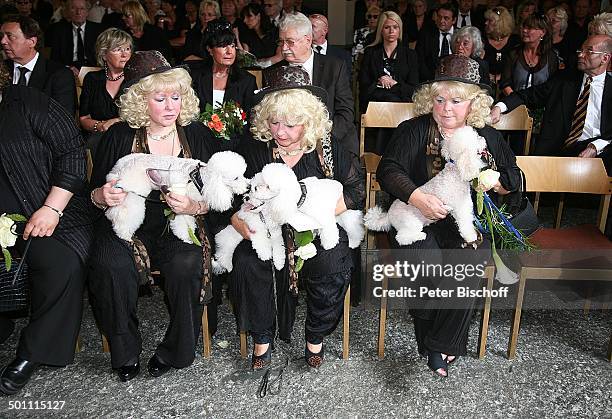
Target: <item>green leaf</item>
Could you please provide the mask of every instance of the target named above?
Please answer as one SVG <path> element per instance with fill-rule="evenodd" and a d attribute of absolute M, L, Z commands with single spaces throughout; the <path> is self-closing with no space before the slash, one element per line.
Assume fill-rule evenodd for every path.
<path fill-rule="evenodd" d="M 302 269 L 304 262 L 304 260 L 300 257 L 298 257 L 295 267 L 295 271 L 296 273 L 300 271 Z"/>
<path fill-rule="evenodd" d="M 480 192 L 477 192 L 477 211 L 478 215 L 481 215 L 483 210 L 484 204 L 484 194 L 482 191 L 478 191 Z"/>
<path fill-rule="evenodd" d="M 200 241 L 195 234 L 194 230 L 190 227 L 188 229 L 188 233 L 190 238 L 194 244 L 200 247 L 202 247 L 202 245 Z"/>
<path fill-rule="evenodd" d="M 314 240 L 314 235 L 312 231 L 310 230 L 306 230 L 308 231 L 299 232 L 295 232 L 294 237 L 295 244 L 299 247 L 305 246 L 306 245 L 310 243 Z"/>
<path fill-rule="evenodd" d="M 16 222 L 23 222 L 27 221 L 27 218 L 20 214 L 6 214 L 6 217 Z"/>
<path fill-rule="evenodd" d="M 2 248 L 2 252 L 4 257 L 5 263 L 5 268 L 7 272 L 10 271 L 12 263 L 12 259 L 11 255 L 7 249 L 3 247 Z"/>

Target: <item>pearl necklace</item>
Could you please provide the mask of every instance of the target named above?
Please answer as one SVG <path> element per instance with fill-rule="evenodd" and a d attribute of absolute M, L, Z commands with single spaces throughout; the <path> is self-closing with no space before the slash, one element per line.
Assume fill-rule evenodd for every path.
<path fill-rule="evenodd" d="M 212 74 L 215 76 L 213 77 L 220 79 L 227 77 L 228 73 L 226 72 L 216 72 Z"/>
<path fill-rule="evenodd" d="M 154 135 L 147 131 L 147 135 L 149 139 L 154 140 L 152 141 L 160 142 L 165 140 L 171 136 L 174 138 L 174 135 L 177 129 L 173 129 L 173 130 L 166 134 L 162 135 Z"/>
<path fill-rule="evenodd" d="M 275 158 L 277 158 L 281 156 L 287 156 L 292 157 L 296 156 L 305 151 L 304 148 L 300 148 L 295 150 L 287 151 L 278 147 L 274 149 Z"/>
<path fill-rule="evenodd" d="M 107 80 L 110 81 L 117 81 L 124 77 L 124 73 L 123 72 L 118 75 L 118 76 L 114 78 L 109 75 L 109 71 L 107 66 L 105 66 L 105 75 Z"/>

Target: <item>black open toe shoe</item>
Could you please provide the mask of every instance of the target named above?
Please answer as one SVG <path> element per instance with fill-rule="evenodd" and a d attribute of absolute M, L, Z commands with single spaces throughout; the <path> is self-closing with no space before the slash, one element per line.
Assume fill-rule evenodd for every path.
<path fill-rule="evenodd" d="M 269 344 L 268 348 L 267 348 L 266 352 L 260 355 L 255 355 L 255 349 L 253 349 L 251 364 L 252 370 L 257 371 L 265 368 L 271 364 L 272 348 L 272 344 Z"/>
<path fill-rule="evenodd" d="M 428 359 L 427 364 L 429 368 L 433 371 L 439 376 L 444 378 L 448 378 L 448 365 L 446 361 L 442 357 L 441 352 L 434 352 L 430 351 L 428 355 Z M 444 373 L 440 372 L 441 369 Z"/>
<path fill-rule="evenodd" d="M 320 351 L 318 353 L 314 353 L 309 350 L 307 344 L 305 347 L 305 358 L 306 362 L 310 367 L 314 368 L 318 368 L 322 365 L 324 358 L 324 346 L 322 346 Z"/>

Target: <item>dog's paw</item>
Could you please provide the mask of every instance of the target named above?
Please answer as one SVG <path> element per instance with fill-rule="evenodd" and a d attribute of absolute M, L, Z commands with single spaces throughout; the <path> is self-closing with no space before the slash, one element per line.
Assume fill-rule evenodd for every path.
<path fill-rule="evenodd" d="M 417 241 L 424 240 L 426 237 L 426 233 L 422 232 L 406 231 L 399 230 L 396 236 L 397 242 L 401 245 L 409 245 Z"/>
<path fill-rule="evenodd" d="M 211 262 L 212 269 L 214 274 L 219 275 L 229 271 L 224 267 L 226 266 L 221 265 L 214 257 Z"/>

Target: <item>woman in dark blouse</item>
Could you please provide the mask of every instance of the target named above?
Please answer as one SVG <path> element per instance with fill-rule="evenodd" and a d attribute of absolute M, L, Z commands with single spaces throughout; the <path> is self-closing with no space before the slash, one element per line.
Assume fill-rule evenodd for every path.
<path fill-rule="evenodd" d="M 81 128 L 88 133 L 87 140 L 88 147 L 94 153 L 101 134 L 108 130 L 113 124 L 120 121 L 119 114 L 115 99 L 120 92 L 123 81 L 123 70 L 132 53 L 132 37 L 121 29 L 109 28 L 98 36 L 96 43 L 96 52 L 98 63 L 105 68 L 99 71 L 91 72 L 85 76 L 79 103 L 79 111 Z"/>
<path fill-rule="evenodd" d="M 134 51 L 141 51 L 156 50 L 161 52 L 168 61 L 173 61 L 173 52 L 167 37 L 161 29 L 149 23 L 148 17 L 145 10 L 139 2 L 134 0 L 129 0 L 122 6 L 123 20 L 127 30 L 133 38 L 134 47 Z"/>
<path fill-rule="evenodd" d="M 484 60 L 488 62 L 491 83 L 495 87 L 501 78 L 505 65 L 508 53 L 518 46 L 520 42 L 520 38 L 513 34 L 514 28 L 514 20 L 512 16 L 505 7 L 499 6 L 485 11 L 485 15 Z"/>
<path fill-rule="evenodd" d="M 197 24 L 186 33 L 186 38 L 184 47 L 182 53 L 182 61 L 195 61 L 203 59 L 205 56 L 205 52 L 202 48 L 202 40 L 203 34 L 206 29 L 208 22 L 212 21 L 220 17 L 220 11 L 218 3 L 212 0 L 205 0 L 200 3 L 198 10 L 199 18 Z"/>
<path fill-rule="evenodd" d="M 269 93 L 262 92 L 258 99 L 262 101 L 256 106 L 251 130 L 255 139 L 244 142 L 239 150 L 247 162 L 247 176 L 251 177 L 270 162 L 284 163 L 293 169 L 298 179 L 314 176 L 321 179 L 330 177 L 343 184 L 343 195 L 337 203 L 336 213 L 340 214 L 348 209 L 362 209 L 365 195 L 363 174 L 357 157 L 346 151 L 334 140 L 329 137 L 332 126 L 324 106 L 326 91 L 308 84 L 308 74 L 299 67 L 279 67 L 268 79 L 271 85 Z M 271 363 L 272 344 L 276 337 L 276 327 L 280 339 L 289 340 L 295 317 L 297 286 L 292 259 L 282 270 L 273 272 L 271 263 L 259 260 L 249 241 L 250 235 L 247 225 L 234 214 L 231 225 L 246 239 L 236 249 L 233 259 L 234 268 L 230 275 L 230 285 L 241 330 L 250 331 L 254 341 L 252 369 L 262 369 Z M 307 365 L 318 368 L 323 361 L 323 339 L 334 331 L 342 314 L 343 299 L 350 281 L 351 271 L 354 267 L 346 233 L 340 228 L 340 241 L 333 249 L 323 250 L 317 238 L 314 242 L 317 249 L 317 255 L 305 261 L 299 276 L 307 294 L 307 311 L 305 327 L 305 351 Z M 283 226 L 285 245 L 293 245 L 290 226 Z"/>
<path fill-rule="evenodd" d="M 246 26 L 246 30 L 241 30 L 239 35 L 240 37 L 239 42 L 243 49 L 254 55 L 259 59 L 269 58 L 276 54 L 278 35 L 278 29 L 272 24 L 260 5 L 252 3 L 245 6 L 241 12 L 241 18 Z"/>

